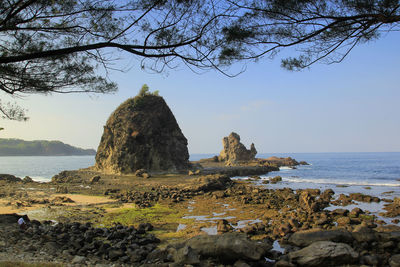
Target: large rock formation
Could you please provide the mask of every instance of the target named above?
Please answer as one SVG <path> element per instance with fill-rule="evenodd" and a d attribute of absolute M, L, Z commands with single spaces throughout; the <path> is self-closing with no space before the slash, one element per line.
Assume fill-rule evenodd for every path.
<path fill-rule="evenodd" d="M 240 162 L 246 162 L 254 160 L 257 152 L 253 143 L 251 145 L 250 150 L 247 150 L 245 146 L 240 142 L 240 136 L 236 133 L 232 132 L 228 137 L 223 137 L 223 149 L 218 157 L 219 161 L 225 161 L 227 165 L 233 165 Z"/>
<path fill-rule="evenodd" d="M 104 127 L 104 132 L 96 154 L 96 163 L 95 167 L 99 170 L 110 173 L 132 173 L 139 169 L 145 169 L 151 171 L 173 171 L 187 168 L 189 156 L 187 146 L 187 140 L 181 131 L 174 116 L 163 98 L 157 95 L 145 92 L 122 103 L 112 114 Z"/>

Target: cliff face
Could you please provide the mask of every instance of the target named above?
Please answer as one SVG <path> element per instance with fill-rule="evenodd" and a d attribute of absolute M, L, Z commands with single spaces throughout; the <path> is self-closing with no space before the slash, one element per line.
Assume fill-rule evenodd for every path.
<path fill-rule="evenodd" d="M 132 173 L 139 169 L 145 169 L 151 171 L 160 171 L 164 170 L 173 171 L 187 168 L 189 156 L 187 146 L 187 140 L 181 131 L 174 116 L 163 98 L 155 95 L 146 95 L 129 99 L 120 105 L 109 118 L 104 128 L 104 132 L 96 154 L 96 168 L 109 173 Z"/>
<path fill-rule="evenodd" d="M 247 150 L 245 146 L 240 142 L 240 136 L 233 132 L 227 137 L 223 137 L 223 149 L 220 154 L 219 161 L 225 161 L 227 165 L 233 165 L 240 162 L 246 162 L 254 160 L 257 152 L 253 143 L 251 145 L 250 150 Z"/>

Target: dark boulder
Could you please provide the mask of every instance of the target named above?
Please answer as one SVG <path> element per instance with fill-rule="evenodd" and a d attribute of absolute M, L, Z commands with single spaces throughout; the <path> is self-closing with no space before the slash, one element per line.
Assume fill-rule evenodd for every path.
<path fill-rule="evenodd" d="M 320 241 L 313 243 L 307 247 L 297 251 L 289 253 L 289 257 L 291 261 L 299 266 L 340 266 L 344 264 L 348 264 L 355 263 L 358 259 L 359 254 L 352 249 L 349 245 L 342 243 L 336 243 L 328 241 Z"/>
<path fill-rule="evenodd" d="M 351 233 L 345 230 L 308 230 L 304 231 L 300 231 L 295 233 L 289 238 L 288 242 L 295 246 L 303 247 L 308 246 L 313 243 L 319 241 L 328 241 L 346 243 L 351 243 L 353 240 Z"/>
<path fill-rule="evenodd" d="M 184 245 L 189 246 L 195 250 L 203 257 L 209 257 L 218 259 L 224 263 L 233 263 L 238 260 L 253 261 L 259 261 L 265 254 L 268 251 L 272 248 L 272 245 L 265 243 L 261 243 L 247 239 L 246 234 L 230 233 L 220 235 L 204 235 L 196 236 L 186 241 Z"/>

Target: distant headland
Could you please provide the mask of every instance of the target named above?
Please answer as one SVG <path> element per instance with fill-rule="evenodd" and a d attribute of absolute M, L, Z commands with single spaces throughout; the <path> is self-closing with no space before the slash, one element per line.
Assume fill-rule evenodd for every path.
<path fill-rule="evenodd" d="M 93 149 L 84 149 L 72 146 L 64 143 L 60 141 L 49 141 L 43 140 L 27 141 L 19 139 L 10 139 L 0 138 L 0 156 L 63 156 L 86 155 L 95 155 L 96 151 Z"/>

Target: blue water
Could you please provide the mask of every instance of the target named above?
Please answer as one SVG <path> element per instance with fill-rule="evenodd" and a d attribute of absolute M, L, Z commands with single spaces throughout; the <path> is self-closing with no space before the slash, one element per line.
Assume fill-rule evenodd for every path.
<path fill-rule="evenodd" d="M 352 193 L 359 192 L 376 196 L 383 196 L 391 198 L 400 196 L 400 152 L 392 152 L 388 153 L 284 153 L 258 154 L 257 158 L 267 158 L 272 156 L 283 157 L 291 157 L 299 161 L 306 161 L 311 165 L 299 166 L 295 169 L 283 167 L 278 172 L 271 172 L 266 175 L 261 176 L 264 180 L 278 175 L 282 177 L 283 182 L 273 184 L 263 185 L 261 180 L 254 183 L 270 188 L 280 188 L 289 187 L 293 189 L 318 188 L 324 190 L 329 188 L 334 190 L 337 194 L 344 193 Z M 211 157 L 215 154 L 191 155 L 192 159 L 197 160 L 203 156 Z M 385 193 L 389 191 L 394 191 L 389 194 Z"/>
<path fill-rule="evenodd" d="M 280 173 L 280 176 L 284 176 L 293 181 L 304 181 L 318 183 L 326 183 L 350 185 L 359 185 L 372 186 L 376 185 L 385 186 L 400 186 L 400 170 L 400 153 L 394 153 L 307 153 L 285 154 L 285 156 L 290 156 L 298 160 L 304 160 L 312 165 L 306 166 L 300 166 L 296 169 L 291 169 L 283 168 Z M 258 157 L 268 157 L 267 153 Z M 274 154 L 277 156 L 283 156 L 280 154 Z"/>
<path fill-rule="evenodd" d="M 14 156 L 10 157 L 0 157 L 0 173 L 12 174 L 21 178 L 28 176 L 37 181 L 44 182 L 49 181 L 55 175 L 64 170 L 74 170 L 88 167 L 94 165 L 95 160 L 95 156 Z"/>
<path fill-rule="evenodd" d="M 275 186 L 286 186 L 294 188 L 299 187 L 318 187 L 323 185 L 331 186 L 344 185 L 357 188 L 369 186 L 382 189 L 381 191 L 390 189 L 400 190 L 400 152 L 393 153 L 296 153 L 274 154 L 258 154 L 257 157 L 264 158 L 272 156 L 285 157 L 289 156 L 294 158 L 299 161 L 304 160 L 312 165 L 306 166 L 300 166 L 296 169 L 281 168 L 280 172 L 273 172 L 266 175 L 265 178 L 277 175 L 282 176 L 284 183 Z M 73 170 L 88 167 L 94 165 L 94 156 L 23 157 L 15 156 L 13 157 L 0 157 L 0 173 L 7 173 L 22 177 L 29 176 L 38 181 L 48 181 L 56 174 L 64 170 Z M 214 156 L 216 154 L 192 154 L 189 160 L 197 160 L 203 158 Z"/>

